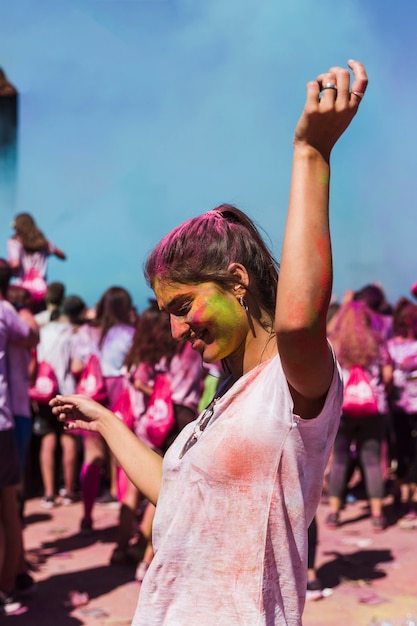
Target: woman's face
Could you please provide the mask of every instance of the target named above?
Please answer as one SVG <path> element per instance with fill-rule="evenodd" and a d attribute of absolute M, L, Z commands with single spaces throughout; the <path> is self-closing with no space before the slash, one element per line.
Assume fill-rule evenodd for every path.
<path fill-rule="evenodd" d="M 244 350 L 245 342 L 249 328 L 247 313 L 240 304 L 233 290 L 224 290 L 212 282 L 207 282 L 196 285 L 186 285 L 179 283 L 169 283 L 156 279 L 154 289 L 160 308 L 167 311 L 170 316 L 171 330 L 174 339 L 186 338 L 191 344 L 193 348 L 201 354 L 204 361 L 210 363 L 223 359 Z"/>

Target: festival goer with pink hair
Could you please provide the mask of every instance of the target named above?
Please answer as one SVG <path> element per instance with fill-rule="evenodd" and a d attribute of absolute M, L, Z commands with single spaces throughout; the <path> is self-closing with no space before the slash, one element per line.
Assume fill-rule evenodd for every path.
<path fill-rule="evenodd" d="M 52 402 L 56 416 L 70 429 L 81 428 L 101 434 L 136 487 L 156 505 L 153 533 L 154 557 L 142 584 L 133 626 L 218 623 L 245 626 L 253 624 L 300 626 L 307 585 L 307 532 L 321 496 L 323 475 L 338 427 L 343 393 L 341 373 L 326 335 L 326 316 L 332 289 L 331 246 L 329 228 L 329 162 L 332 148 L 354 117 L 367 87 L 367 75 L 361 62 L 348 61 L 355 77 L 351 85 L 349 70 L 334 66 L 308 83 L 306 105 L 295 130 L 293 168 L 287 221 L 284 236 L 279 279 L 277 264 L 251 219 L 233 206 L 222 205 L 173 229 L 155 248 L 146 262 L 146 276 L 156 295 L 159 307 L 169 312 L 173 337 L 188 340 L 207 364 L 222 360 L 229 376 L 205 411 L 180 433 L 162 459 L 139 440 L 112 412 L 81 396 L 57 396 Z"/>
<path fill-rule="evenodd" d="M 360 301 L 351 301 L 343 304 L 333 318 L 333 326 L 329 336 L 342 369 L 346 384 L 353 367 L 358 366 L 365 372 L 375 397 L 375 412 L 371 415 L 361 414 L 354 416 L 343 413 L 334 446 L 328 488 L 330 512 L 326 520 L 328 526 L 335 527 L 339 525 L 342 500 L 346 487 L 349 463 L 351 456 L 351 443 L 355 444 L 363 473 L 371 510 L 372 527 L 376 531 L 385 530 L 386 521 L 383 511 L 383 500 L 385 487 L 381 464 L 381 447 L 386 435 L 386 420 L 384 416 L 388 413 L 387 389 L 392 377 L 392 366 L 383 337 L 373 326 L 374 314 L 365 303 Z"/>

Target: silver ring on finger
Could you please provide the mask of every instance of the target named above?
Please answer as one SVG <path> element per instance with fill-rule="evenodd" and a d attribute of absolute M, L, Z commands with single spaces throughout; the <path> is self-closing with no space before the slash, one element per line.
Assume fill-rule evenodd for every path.
<path fill-rule="evenodd" d="M 356 96 L 357 96 L 361 101 L 364 96 L 364 93 L 362 92 L 353 91 L 350 93 Z"/>
<path fill-rule="evenodd" d="M 330 83 L 325 83 L 322 87 L 322 91 L 326 90 L 327 89 L 331 89 L 337 91 L 337 88 L 336 84 L 329 82 Z"/>

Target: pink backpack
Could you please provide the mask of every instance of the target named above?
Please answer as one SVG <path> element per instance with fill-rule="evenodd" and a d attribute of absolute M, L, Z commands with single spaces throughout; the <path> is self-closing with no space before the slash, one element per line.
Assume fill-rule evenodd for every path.
<path fill-rule="evenodd" d="M 377 402 L 375 394 L 368 377 L 365 371 L 359 366 L 354 366 L 350 371 L 349 375 L 344 388 L 344 397 L 342 410 L 344 414 L 350 417 L 365 417 L 377 414 L 378 410 Z"/>
<path fill-rule="evenodd" d="M 118 398 L 115 403 L 111 409 L 113 413 L 114 413 L 127 425 L 130 430 L 133 430 L 134 422 L 134 412 L 132 404 L 130 384 L 125 378 L 123 388 Z"/>
<path fill-rule="evenodd" d="M 102 372 L 99 359 L 97 355 L 91 354 L 88 359 L 79 379 L 76 388 L 76 393 L 86 396 L 100 403 L 104 404 L 107 400 L 107 392 L 104 378 Z"/>
<path fill-rule="evenodd" d="M 58 392 L 58 382 L 55 374 L 51 366 L 45 361 L 40 361 L 37 366 L 37 370 L 36 379 L 34 385 L 29 388 L 29 395 L 30 399 L 39 403 L 47 404 Z"/>
<path fill-rule="evenodd" d="M 146 412 L 142 419 L 145 420 L 145 429 L 150 442 L 157 447 L 161 447 L 175 424 L 174 407 L 172 400 L 169 379 L 167 374 L 161 373 L 156 376 L 152 394 L 149 400 Z"/>
<path fill-rule="evenodd" d="M 31 267 L 24 275 L 22 281 L 22 286 L 30 292 L 32 298 L 34 302 L 39 302 L 43 300 L 46 294 L 47 290 L 47 285 L 45 279 L 41 276 L 39 272 L 35 267 Z"/>

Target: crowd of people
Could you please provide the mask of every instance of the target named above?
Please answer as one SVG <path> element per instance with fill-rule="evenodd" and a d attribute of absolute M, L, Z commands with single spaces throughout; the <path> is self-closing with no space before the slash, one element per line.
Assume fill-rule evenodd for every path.
<path fill-rule="evenodd" d="M 177 227 L 158 244 L 146 261 L 145 276 L 156 297 L 143 312 L 135 311 L 130 293 L 122 286 L 110 286 L 91 310 L 79 295 L 66 295 L 63 283 L 48 283 L 46 271 L 49 254 L 65 260 L 64 252 L 48 241 L 29 214 L 15 216 L 15 235 L 7 241 L 8 260 L 0 259 L 0 459 L 0 610 L 11 613 L 20 605 L 14 594 L 32 582 L 26 569 L 19 513 L 23 510 L 25 488 L 22 482 L 31 437 L 40 436 L 39 463 L 43 487 L 42 506 L 51 509 L 59 503 L 70 505 L 80 496 L 83 510 L 78 531 L 84 535 L 94 531 L 94 510 L 104 475 L 108 481 L 108 500 L 120 503 L 119 528 L 109 564 L 136 562 L 136 578 L 143 583 L 133 624 L 211 623 L 212 607 L 216 606 L 216 622 L 238 625 L 260 623 L 299 626 L 307 591 L 318 590 L 314 559 L 318 535 L 315 513 L 323 491 L 328 495 L 330 511 L 326 523 L 334 529 L 340 524 L 347 484 L 356 466 L 362 472 L 370 505 L 372 529 L 380 533 L 386 526 L 383 504 L 387 475 L 394 477 L 396 502 L 401 509 L 400 522 L 408 526 L 416 521 L 417 447 L 417 304 L 405 297 L 390 306 L 381 287 L 373 284 L 346 294 L 341 303 L 330 303 L 332 279 L 328 207 L 329 158 L 332 148 L 356 114 L 368 83 L 363 65 L 350 60 L 353 82 L 348 70 L 334 66 L 307 85 L 307 102 L 295 131 L 293 171 L 287 221 L 278 278 L 278 266 L 250 218 L 232 205 L 220 206 Z M 57 444 L 62 449 L 61 468 L 55 468 Z"/>
<path fill-rule="evenodd" d="M 2 396 L 4 407 L 9 403 L 12 417 L 6 424 L 9 437 L 3 444 L 5 451 L 11 435 L 15 434 L 19 471 L 18 483 L 14 458 L 9 460 L 14 471 L 5 482 L 12 481 L 10 498 L 15 498 L 22 518 L 26 490 L 24 483 L 32 438 L 40 439 L 38 462 L 42 485 L 41 504 L 46 510 L 61 505 L 68 505 L 81 499 L 84 511 L 79 530 L 82 535 L 93 532 L 93 508 L 98 499 L 102 502 L 120 502 L 120 520 L 116 547 L 109 560 L 113 564 L 137 561 L 137 579 L 142 578 L 153 557 L 151 534 L 154 506 L 149 502 L 137 528 L 138 510 L 145 504 L 141 494 L 129 480 L 99 435 L 87 432 L 76 433 L 65 430 L 53 414 L 48 402 L 56 393 L 67 394 L 81 391 L 116 412 L 134 433 L 161 456 L 184 426 L 195 419 L 206 386 L 215 386 L 222 374 L 220 366 L 203 366 L 201 358 L 187 342 L 174 340 L 171 333 L 168 314 L 160 310 L 153 299 L 139 316 L 128 290 L 118 286 L 108 287 L 94 308 L 88 308 L 82 298 L 76 295 L 67 295 L 64 283 L 46 281 L 47 256 L 57 249 L 45 237 L 28 214 L 19 214 L 14 223 L 16 234 L 7 241 L 8 259 L 1 259 L 2 314 L 12 317 L 5 325 Z M 11 522 L 4 516 L 4 539 L 8 549 L 2 556 L 0 571 L 7 570 L 0 580 L 1 599 L 4 612 L 12 613 L 20 604 L 12 595 L 31 586 L 32 580 L 25 565 L 22 534 L 15 536 L 20 524 L 15 516 Z M 164 376 L 168 382 L 167 394 L 162 400 L 172 405 L 172 421 L 166 426 L 163 418 L 157 423 L 159 435 L 157 441 L 143 418 L 153 394 L 156 380 Z M 34 286 L 25 279 L 35 266 L 38 278 L 44 281 L 44 294 L 40 297 L 39 282 Z M 25 247 L 24 241 L 35 241 L 30 225 L 35 231 L 43 250 L 35 249 L 35 244 Z M 10 500 L 2 500 L 0 511 L 10 513 Z M 101 482 L 104 476 L 108 489 L 99 498 Z M 22 225 L 26 226 L 25 239 L 20 236 Z M 14 545 L 16 554 L 12 558 L 9 553 Z M 66 258 L 61 250 L 58 258 Z M 59 459 L 62 467 L 54 466 Z M 136 545 L 131 544 L 136 535 Z"/>

